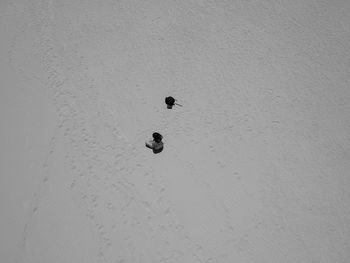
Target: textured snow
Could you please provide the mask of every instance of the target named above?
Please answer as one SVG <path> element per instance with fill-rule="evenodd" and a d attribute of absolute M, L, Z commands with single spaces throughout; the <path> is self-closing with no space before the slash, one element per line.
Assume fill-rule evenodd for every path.
<path fill-rule="evenodd" d="M 237 0 L 233 1 L 193 0 L 59 0 L 1 0 L 0 5 L 0 245 L 0 261 L 8 263 L 79 263 L 156 263 L 307 262 L 327 263 L 350 262 L 350 2 L 346 0 L 325 1 L 315 0 Z M 164 151 L 155 155 L 143 145 L 155 130 L 164 136 Z M 164 103 L 165 96 L 174 96 L 181 105 L 169 110 Z"/>

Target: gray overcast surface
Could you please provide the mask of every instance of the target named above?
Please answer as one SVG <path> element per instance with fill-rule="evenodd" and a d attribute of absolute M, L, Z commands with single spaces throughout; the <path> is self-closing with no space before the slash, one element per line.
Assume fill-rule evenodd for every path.
<path fill-rule="evenodd" d="M 307 262 L 328 263 L 349 262 L 350 252 L 350 1 L 283 0 L 277 1 L 141 0 L 0 0 L 0 209 L 0 261 L 8 263 L 79 263 L 156 263 Z M 154 155 L 144 144 L 155 130 L 164 136 L 164 151 Z M 169 111 L 164 103 L 164 97 L 172 95 L 182 104 Z"/>

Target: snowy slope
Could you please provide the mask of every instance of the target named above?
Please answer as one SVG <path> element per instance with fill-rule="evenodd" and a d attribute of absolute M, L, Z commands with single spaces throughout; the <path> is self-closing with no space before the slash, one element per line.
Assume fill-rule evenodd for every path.
<path fill-rule="evenodd" d="M 249 1 L 207 1 L 67 0 L 5 0 L 0 2 L 0 116 L 1 120 L 0 141 L 0 262 L 32 263 L 43 262 L 125 263 L 130 262 L 269 262 L 348 262 L 350 247 L 350 132 L 350 2 L 345 0 L 327 1 L 275 1 L 271 0 Z M 163 134 L 165 146 L 163 153 L 155 155 L 143 145 L 155 130 Z M 165 108 L 164 97 L 173 95 L 183 107 Z"/>

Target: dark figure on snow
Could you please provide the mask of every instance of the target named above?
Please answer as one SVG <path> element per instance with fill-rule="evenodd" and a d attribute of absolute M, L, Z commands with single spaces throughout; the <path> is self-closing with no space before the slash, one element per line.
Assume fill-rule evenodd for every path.
<path fill-rule="evenodd" d="M 153 140 L 146 141 L 146 147 L 147 147 L 153 150 L 153 153 L 158 154 L 156 153 L 160 153 L 163 149 L 163 141 L 162 143 L 163 136 L 157 132 L 154 132 L 152 136 L 153 136 Z"/>
<path fill-rule="evenodd" d="M 167 108 L 169 109 L 173 109 L 171 108 L 175 105 L 175 101 L 177 101 L 172 97 L 170 96 L 165 98 L 165 103 L 167 104 Z"/>

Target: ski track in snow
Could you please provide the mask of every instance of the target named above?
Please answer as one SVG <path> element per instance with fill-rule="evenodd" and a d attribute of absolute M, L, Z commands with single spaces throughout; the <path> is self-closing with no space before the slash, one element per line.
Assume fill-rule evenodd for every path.
<path fill-rule="evenodd" d="M 54 152 L 56 142 L 56 138 L 54 135 L 51 139 L 49 146 L 49 150 L 42 165 L 42 178 L 31 200 L 30 207 L 29 215 L 27 216 L 23 231 L 23 236 L 18 249 L 17 258 L 16 262 L 22 262 L 25 255 L 24 254 L 26 250 L 27 243 L 29 232 L 33 218 L 37 213 L 40 208 L 40 204 L 41 200 L 45 197 L 47 187 L 50 177 L 50 166 L 52 163 L 52 155 Z"/>

